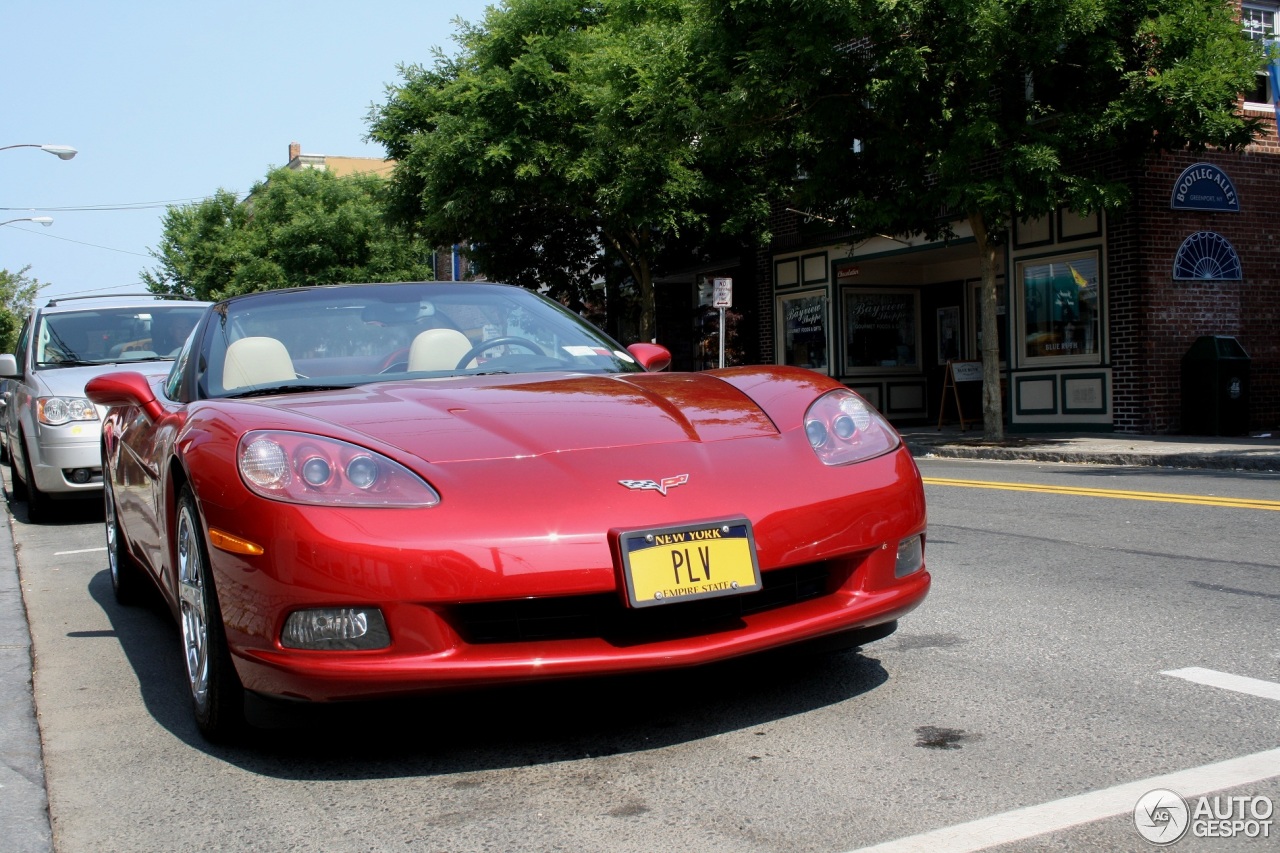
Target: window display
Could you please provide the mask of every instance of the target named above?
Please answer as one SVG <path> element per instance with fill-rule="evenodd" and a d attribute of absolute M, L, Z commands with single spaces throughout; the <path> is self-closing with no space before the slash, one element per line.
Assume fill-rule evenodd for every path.
<path fill-rule="evenodd" d="M 1024 318 L 1023 339 L 1023 354 L 1027 359 L 1050 358 L 1073 358 L 1077 360 L 1097 361 L 1100 343 L 1099 314 L 1099 266 L 1097 251 L 1019 263 Z"/>

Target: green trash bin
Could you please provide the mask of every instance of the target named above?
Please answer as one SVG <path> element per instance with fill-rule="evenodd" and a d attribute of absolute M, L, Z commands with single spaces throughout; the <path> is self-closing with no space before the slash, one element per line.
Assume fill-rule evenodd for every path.
<path fill-rule="evenodd" d="M 1249 376 L 1251 359 L 1236 339 L 1228 336 L 1200 336 L 1182 358 L 1181 372 L 1182 432 L 1186 434 L 1226 436 L 1247 434 L 1249 429 Z"/>

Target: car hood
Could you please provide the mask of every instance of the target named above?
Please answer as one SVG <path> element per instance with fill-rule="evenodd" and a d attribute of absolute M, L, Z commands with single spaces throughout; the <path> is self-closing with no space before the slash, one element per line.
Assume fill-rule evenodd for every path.
<path fill-rule="evenodd" d="M 726 382 L 704 374 L 552 375 L 546 374 L 385 383 L 340 391 L 309 393 L 263 399 L 257 403 L 367 435 L 432 463 L 533 456 L 577 450 L 678 442 L 705 442 L 779 434 L 774 424 L 752 399 Z"/>
<path fill-rule="evenodd" d="M 34 372 L 42 388 L 37 396 L 85 397 L 85 387 L 88 381 L 97 376 L 126 369 L 140 373 L 149 378 L 168 374 L 172 367 L 173 361 L 159 361 L 135 363 L 107 363 L 88 366 L 62 367 L 43 367 Z"/>

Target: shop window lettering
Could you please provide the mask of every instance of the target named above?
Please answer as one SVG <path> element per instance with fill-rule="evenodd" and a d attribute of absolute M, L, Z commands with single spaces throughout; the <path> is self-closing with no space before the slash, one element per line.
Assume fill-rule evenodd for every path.
<path fill-rule="evenodd" d="M 915 368 L 919 366 L 918 297 L 914 291 L 873 291 L 851 288 L 844 291 L 844 306 L 846 349 L 846 368 Z"/>
<path fill-rule="evenodd" d="M 811 292 L 780 297 L 780 314 L 782 318 L 781 363 L 822 371 L 827 370 L 827 298 L 825 293 Z"/>

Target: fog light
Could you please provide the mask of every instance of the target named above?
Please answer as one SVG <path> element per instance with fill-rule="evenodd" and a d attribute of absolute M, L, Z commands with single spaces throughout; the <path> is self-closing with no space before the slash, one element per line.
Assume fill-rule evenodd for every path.
<path fill-rule="evenodd" d="M 95 477 L 100 478 L 100 469 L 86 468 L 76 468 L 74 469 L 63 469 L 64 477 L 70 482 L 77 484 L 86 484 L 94 480 Z"/>
<path fill-rule="evenodd" d="M 387 648 L 390 644 L 390 635 L 383 615 L 378 608 L 319 608 L 292 612 L 287 618 L 281 636 L 281 644 L 288 648 L 323 650 L 363 650 Z"/>
<path fill-rule="evenodd" d="M 904 577 L 921 569 L 923 565 L 923 535 L 915 535 L 900 542 L 898 546 L 895 567 L 895 577 Z"/>

